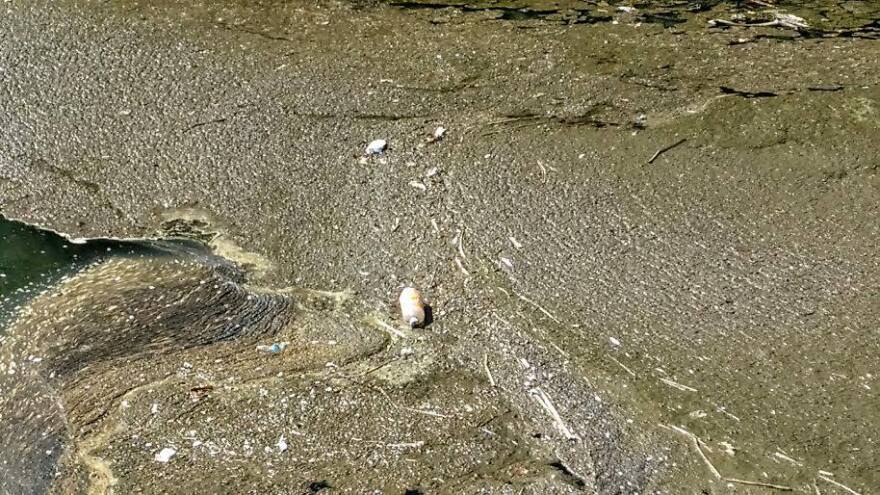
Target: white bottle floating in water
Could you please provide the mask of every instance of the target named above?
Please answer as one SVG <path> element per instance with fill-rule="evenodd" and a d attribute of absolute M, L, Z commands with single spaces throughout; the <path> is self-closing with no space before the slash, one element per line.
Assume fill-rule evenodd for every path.
<path fill-rule="evenodd" d="M 370 142 L 366 147 L 365 154 L 369 155 L 373 155 L 380 154 L 384 153 L 387 148 L 387 144 L 386 140 L 382 139 L 377 139 Z"/>
<path fill-rule="evenodd" d="M 399 299 L 402 320 L 412 327 L 417 327 L 423 325 L 425 321 L 425 312 L 424 303 L 420 292 L 416 288 L 407 287 L 402 290 Z"/>

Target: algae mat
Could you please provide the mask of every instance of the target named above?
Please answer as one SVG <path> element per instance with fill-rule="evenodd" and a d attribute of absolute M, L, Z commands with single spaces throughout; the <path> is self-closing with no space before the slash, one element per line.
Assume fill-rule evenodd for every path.
<path fill-rule="evenodd" d="M 68 492 L 459 493 L 763 493 L 787 489 L 802 493 L 872 493 L 878 489 L 877 322 L 880 318 L 880 188 L 877 11 L 873 2 L 503 2 L 433 3 L 333 2 L 100 3 L 9 2 L 0 37 L 0 193 L 3 214 L 78 237 L 187 238 L 206 246 L 145 257 L 114 252 L 50 277 L 21 299 L 2 346 L 6 398 L 3 403 L 3 489 Z M 417 286 L 430 297 L 436 321 L 423 332 L 398 329 L 391 302 L 404 284 Z M 361 157 L 365 144 L 378 137 L 390 141 L 384 157 Z M 282 353 L 265 354 L 256 347 L 288 341 Z M 449 130 L 440 142 L 428 138 L 438 125 Z"/>

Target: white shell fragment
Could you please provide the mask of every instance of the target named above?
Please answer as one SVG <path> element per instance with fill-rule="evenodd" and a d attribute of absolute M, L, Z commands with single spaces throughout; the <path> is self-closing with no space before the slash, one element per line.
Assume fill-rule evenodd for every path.
<path fill-rule="evenodd" d="M 425 323 L 425 314 L 424 303 L 420 293 L 416 288 L 407 287 L 402 290 L 399 298 L 402 320 L 412 327 L 418 327 Z"/>
<path fill-rule="evenodd" d="M 387 144 L 386 140 L 382 139 L 377 139 L 370 142 L 367 146 L 365 152 L 368 155 L 373 155 L 380 154 L 384 153 L 387 148 Z"/>
<path fill-rule="evenodd" d="M 165 447 L 159 452 L 154 457 L 155 461 L 162 463 L 166 463 L 170 461 L 170 459 L 178 452 L 174 449 L 169 447 Z"/>

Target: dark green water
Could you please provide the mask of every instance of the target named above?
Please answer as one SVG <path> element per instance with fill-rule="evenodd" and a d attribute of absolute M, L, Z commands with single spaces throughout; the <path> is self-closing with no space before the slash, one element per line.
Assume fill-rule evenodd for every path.
<path fill-rule="evenodd" d="M 147 240 L 128 241 L 108 239 L 90 239 L 86 241 L 73 242 L 58 234 L 0 216 L 0 336 L 9 320 L 28 299 L 52 286 L 63 278 L 110 257 L 127 256 L 153 256 L 189 254 L 208 260 L 209 255 L 202 245 L 190 241 L 180 240 L 161 241 Z"/>

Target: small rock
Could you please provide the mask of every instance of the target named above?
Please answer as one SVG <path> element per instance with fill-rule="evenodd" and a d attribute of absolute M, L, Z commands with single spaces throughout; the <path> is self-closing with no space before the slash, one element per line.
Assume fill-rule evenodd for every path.
<path fill-rule="evenodd" d="M 156 454 L 154 458 L 156 462 L 165 463 L 169 462 L 171 458 L 175 456 L 177 452 L 174 448 L 166 447 Z"/>

